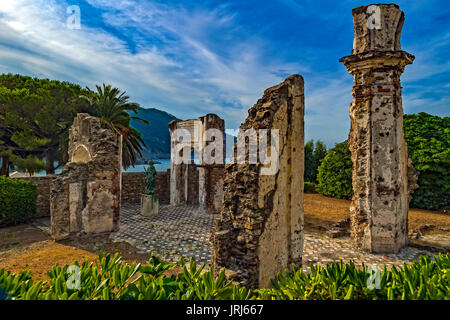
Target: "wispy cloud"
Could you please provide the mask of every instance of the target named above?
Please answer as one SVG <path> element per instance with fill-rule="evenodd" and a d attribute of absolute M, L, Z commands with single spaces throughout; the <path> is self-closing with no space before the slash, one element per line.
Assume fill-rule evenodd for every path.
<path fill-rule="evenodd" d="M 337 59 L 350 53 L 353 34 L 351 11 L 355 1 L 323 1 L 320 5 L 315 1 L 285 1 L 278 3 L 262 3 L 255 0 L 199 3 L 178 1 L 167 2 L 128 0 L 124 1 L 112 0 L 59 1 L 53 0 L 2 0 L 0 7 L 0 67 L 2 71 L 73 81 L 89 87 L 105 82 L 127 91 L 132 98 L 144 107 L 155 107 L 171 113 L 180 118 L 193 118 L 213 111 L 226 120 L 227 128 L 236 129 L 247 115 L 247 111 L 263 93 L 264 89 L 278 83 L 290 74 L 299 73 L 305 77 L 306 97 L 305 129 L 307 138 L 322 139 L 330 146 L 347 138 L 349 126 L 348 107 L 351 100 L 352 79 Z M 408 35 L 405 48 L 417 56 L 414 66 L 408 66 L 404 76 L 405 92 L 405 110 L 424 111 L 448 114 L 448 96 L 446 89 L 450 80 L 450 63 L 444 53 L 448 48 L 450 29 L 444 18 L 435 33 L 426 40 L 412 37 L 423 32 L 418 20 L 424 25 L 439 19 L 434 16 L 420 16 L 419 13 L 430 6 L 421 2 L 405 2 L 400 5 L 411 11 L 411 20 L 407 20 Z M 81 6 L 81 30 L 73 30 L 66 27 L 67 7 L 74 4 Z M 442 89 L 436 90 L 432 83 L 438 77 Z"/>

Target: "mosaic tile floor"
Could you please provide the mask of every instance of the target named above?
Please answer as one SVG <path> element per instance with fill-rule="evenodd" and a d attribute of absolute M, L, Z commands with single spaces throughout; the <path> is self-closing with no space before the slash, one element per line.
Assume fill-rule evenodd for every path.
<path fill-rule="evenodd" d="M 141 250 L 147 252 L 151 252 L 171 262 L 179 262 L 181 256 L 188 258 L 193 257 L 200 263 L 209 263 L 211 251 L 211 244 L 209 240 L 211 230 L 216 216 L 211 214 L 199 213 L 197 207 L 193 206 L 171 206 L 161 205 L 157 217 L 150 218 L 140 215 L 140 205 L 122 205 L 120 227 L 119 231 L 111 234 L 110 238 L 116 242 L 123 241 L 127 242 Z"/>
<path fill-rule="evenodd" d="M 113 233 L 110 237 L 114 242 L 125 241 L 145 252 L 153 251 L 157 255 L 171 262 L 179 262 L 180 256 L 187 258 L 195 257 L 197 262 L 209 264 L 211 251 L 210 234 L 216 215 L 199 213 L 197 208 L 193 206 L 161 206 L 158 215 L 153 218 L 144 217 L 139 214 L 140 206 L 127 204 L 122 207 L 120 231 Z M 414 260 L 419 256 L 432 253 L 410 247 L 406 248 L 398 254 L 381 255 L 366 253 L 353 248 L 349 238 L 334 239 L 315 233 L 305 232 L 303 261 L 305 271 L 309 270 L 310 263 L 317 264 L 325 264 L 329 262 L 337 262 L 341 259 L 345 261 L 353 260 L 357 264 L 376 265 L 380 266 L 385 264 L 389 267 L 393 265 L 399 266 Z"/>

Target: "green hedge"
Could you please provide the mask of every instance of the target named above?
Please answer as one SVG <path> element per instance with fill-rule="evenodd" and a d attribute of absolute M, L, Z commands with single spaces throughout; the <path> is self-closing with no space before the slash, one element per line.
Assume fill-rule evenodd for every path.
<path fill-rule="evenodd" d="M 135 264 L 129 265 L 123 262 L 117 254 L 113 256 L 100 254 L 99 259 L 94 263 L 74 263 L 79 269 L 79 282 L 68 270 L 68 266 L 62 267 L 55 265 L 48 273 L 50 281 L 33 282 L 31 273 L 27 270 L 17 275 L 0 269 L 0 287 L 11 298 L 18 300 L 217 300 L 275 299 L 280 300 L 395 300 L 430 299 L 439 300 L 450 299 L 450 254 L 442 254 L 434 258 L 422 256 L 410 266 L 406 265 L 400 268 L 384 269 L 376 273 L 371 271 L 365 266 L 358 268 L 352 263 L 329 263 L 324 267 L 311 265 L 311 272 L 306 274 L 294 267 L 291 271 L 280 272 L 272 284 L 273 288 L 269 289 L 249 290 L 226 281 L 224 269 L 214 278 L 212 269 L 203 272 L 204 265 L 199 267 L 192 258 L 188 267 L 182 259 L 178 265 L 166 263 L 153 255 L 145 265 Z M 179 266 L 182 270 L 177 275 L 166 276 L 164 272 Z"/>
<path fill-rule="evenodd" d="M 0 227 L 14 225 L 27 222 L 35 215 L 36 209 L 37 189 L 35 185 L 29 182 L 18 179 L 12 179 L 4 176 L 0 176 Z"/>
<path fill-rule="evenodd" d="M 405 115 L 404 117 L 405 139 L 408 146 L 408 151 L 413 162 L 414 168 L 418 171 L 419 175 L 418 183 L 419 187 L 414 193 L 411 203 L 412 207 L 434 210 L 450 208 L 450 117 L 440 117 L 421 112 L 417 114 Z"/>
<path fill-rule="evenodd" d="M 348 147 L 347 141 L 337 144 L 336 144 L 334 148 L 330 149 L 318 168 L 316 191 L 319 193 L 327 196 L 345 199 L 351 199 L 353 193 L 352 184 L 352 168 L 351 153 Z"/>

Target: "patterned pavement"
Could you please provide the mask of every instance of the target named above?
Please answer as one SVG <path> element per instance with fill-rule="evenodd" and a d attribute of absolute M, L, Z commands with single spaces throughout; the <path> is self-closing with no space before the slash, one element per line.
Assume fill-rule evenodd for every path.
<path fill-rule="evenodd" d="M 212 246 L 209 240 L 210 234 L 216 215 L 207 214 L 198 212 L 198 208 L 194 206 L 176 206 L 160 205 L 158 216 L 151 218 L 140 215 L 140 205 L 124 204 L 121 210 L 120 228 L 118 232 L 112 233 L 110 237 L 114 242 L 124 241 L 129 243 L 142 251 L 149 252 L 153 251 L 155 255 L 157 255 L 169 262 L 179 262 L 181 255 L 189 260 L 192 256 L 200 263 L 209 263 L 211 250 Z"/>
<path fill-rule="evenodd" d="M 199 213 L 197 207 L 191 206 L 172 206 L 162 205 L 157 216 L 152 218 L 145 217 L 140 215 L 140 205 L 125 204 L 122 208 L 120 231 L 111 234 L 110 238 L 115 242 L 125 241 L 144 252 L 152 252 L 169 262 L 178 263 L 181 256 L 186 258 L 195 257 L 197 262 L 209 264 L 212 246 L 210 242 L 210 233 L 217 215 Z M 391 267 L 393 265 L 400 266 L 405 263 L 409 263 L 421 255 L 432 255 L 432 253 L 411 247 L 407 247 L 398 254 L 390 254 L 386 255 L 366 253 L 353 247 L 348 237 L 338 238 L 330 238 L 317 233 L 305 232 L 303 260 L 305 272 L 310 269 L 309 264 L 325 264 L 329 262 L 338 262 L 341 258 L 344 262 L 352 260 L 358 265 L 365 264 Z"/>

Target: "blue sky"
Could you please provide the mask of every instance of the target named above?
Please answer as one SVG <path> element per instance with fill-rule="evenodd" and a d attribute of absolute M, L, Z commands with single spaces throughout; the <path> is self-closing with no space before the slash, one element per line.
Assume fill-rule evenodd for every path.
<path fill-rule="evenodd" d="M 0 6 L 0 71 L 71 81 L 90 87 L 105 82 L 126 90 L 133 100 L 145 107 L 155 107 L 173 114 L 182 119 L 194 118 L 211 112 L 225 118 L 227 130 L 237 129 L 247 116 L 247 110 L 262 96 L 263 90 L 280 82 L 290 74 L 299 73 L 305 78 L 305 139 L 322 139 L 329 147 L 347 138 L 350 124 L 348 110 L 351 99 L 352 78 L 338 59 L 351 53 L 353 40 L 352 8 L 373 3 L 366 1 L 291 0 L 271 1 L 188 1 L 100 0 L 2 0 Z M 417 56 L 414 64 L 407 67 L 402 79 L 403 91 L 403 104 L 405 113 L 425 112 L 448 117 L 450 108 L 450 6 L 447 0 L 409 1 L 389 1 L 398 4 L 405 13 L 406 19 L 402 34 L 403 49 Z M 69 5 L 78 5 L 81 10 L 81 29 L 75 30 L 67 27 Z"/>

